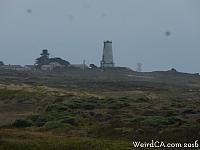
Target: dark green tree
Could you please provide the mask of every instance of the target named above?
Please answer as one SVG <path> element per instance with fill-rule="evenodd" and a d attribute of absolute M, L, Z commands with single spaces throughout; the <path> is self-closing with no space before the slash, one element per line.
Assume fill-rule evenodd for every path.
<path fill-rule="evenodd" d="M 50 60 L 48 61 L 53 62 L 58 62 L 60 64 L 65 66 L 66 67 L 67 67 L 71 64 L 69 62 L 60 58 L 56 57 L 57 58 L 50 58 Z"/>
<path fill-rule="evenodd" d="M 36 59 L 36 64 L 37 68 L 39 68 L 43 65 L 48 65 L 50 61 L 49 56 L 48 50 L 45 49 L 45 51 L 44 49 L 40 55 L 42 56 Z"/>
<path fill-rule="evenodd" d="M 0 66 L 4 65 L 3 61 L 0 61 Z"/>

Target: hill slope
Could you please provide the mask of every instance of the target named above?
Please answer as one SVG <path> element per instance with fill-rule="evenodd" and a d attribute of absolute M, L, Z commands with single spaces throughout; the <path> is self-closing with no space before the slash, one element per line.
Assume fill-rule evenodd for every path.
<path fill-rule="evenodd" d="M 171 74 L 161 72 L 157 73 L 135 74 L 122 74 L 115 76 L 111 73 L 93 76 L 95 74 L 78 75 L 74 75 L 66 73 L 41 73 L 37 77 L 35 73 L 9 72 L 6 74 L 1 73 L 0 98 L 0 137 L 1 149 L 60 149 L 81 150 L 98 149 L 132 149 L 132 140 L 146 141 L 157 140 L 163 140 L 167 142 L 192 142 L 200 137 L 200 96 L 198 86 L 198 76 L 194 75 L 182 74 L 178 77 Z M 186 79 L 191 80 L 196 83 L 194 87 L 193 84 L 180 84 L 183 82 L 169 83 L 176 78 L 181 80 Z M 153 80 L 161 78 L 156 81 Z"/>

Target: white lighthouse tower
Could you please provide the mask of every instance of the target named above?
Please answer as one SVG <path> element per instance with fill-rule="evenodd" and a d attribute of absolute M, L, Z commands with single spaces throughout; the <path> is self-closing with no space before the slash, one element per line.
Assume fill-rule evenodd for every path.
<path fill-rule="evenodd" d="M 112 67 L 114 67 L 113 57 L 112 42 L 113 41 L 104 41 L 103 56 L 101 62 L 101 68 Z"/>

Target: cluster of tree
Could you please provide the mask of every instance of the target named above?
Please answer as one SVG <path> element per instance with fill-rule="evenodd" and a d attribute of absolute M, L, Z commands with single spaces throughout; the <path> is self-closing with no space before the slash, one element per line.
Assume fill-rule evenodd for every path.
<path fill-rule="evenodd" d="M 43 50 L 43 52 L 42 52 L 40 57 L 36 59 L 36 64 L 37 68 L 41 68 L 42 65 L 47 65 L 52 62 L 56 62 L 67 67 L 71 64 L 67 61 L 57 57 L 55 58 L 49 58 L 49 55 L 48 50 Z"/>
<path fill-rule="evenodd" d="M 4 65 L 3 61 L 0 61 L 0 66 Z"/>

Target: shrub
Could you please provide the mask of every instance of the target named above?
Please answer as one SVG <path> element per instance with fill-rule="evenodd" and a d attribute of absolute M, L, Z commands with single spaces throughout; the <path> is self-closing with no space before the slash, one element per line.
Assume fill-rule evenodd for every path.
<path fill-rule="evenodd" d="M 183 111 L 182 114 L 195 114 L 197 113 L 193 110 L 191 109 L 187 109 Z"/>
<path fill-rule="evenodd" d="M 56 121 L 49 121 L 51 122 L 47 122 L 44 127 L 47 129 L 51 129 L 62 128 L 66 128 L 64 129 L 69 128 L 70 128 L 70 125 L 61 123 L 62 122 Z"/>
<path fill-rule="evenodd" d="M 14 127 L 19 128 L 31 127 L 32 125 L 32 123 L 28 120 L 22 119 L 19 119 L 15 120 L 15 122 L 13 124 Z"/>
<path fill-rule="evenodd" d="M 142 98 L 138 98 L 137 101 L 140 102 L 149 102 L 151 100 L 147 97 L 140 97 Z"/>
<path fill-rule="evenodd" d="M 44 126 L 47 121 L 47 119 L 41 116 L 39 117 L 38 117 L 36 121 L 36 125 L 37 127 L 41 127 Z"/>
<path fill-rule="evenodd" d="M 150 116 L 143 119 L 145 120 L 141 122 L 145 124 L 143 125 L 147 125 L 155 127 L 160 127 L 165 126 L 170 124 L 170 123 L 167 118 L 166 118 L 159 116 Z"/>
<path fill-rule="evenodd" d="M 88 104 L 90 103 L 86 104 L 82 107 L 84 107 L 84 109 L 89 110 L 95 109 L 95 105 L 93 104 Z"/>
<path fill-rule="evenodd" d="M 39 115 L 31 115 L 27 117 L 29 118 L 27 119 L 29 119 L 34 122 L 37 121 L 38 117 L 39 119 Z"/>
<path fill-rule="evenodd" d="M 78 122 L 75 117 L 69 116 L 68 117 L 62 120 L 61 123 L 65 123 L 75 126 L 79 125 L 78 124 Z"/>
<path fill-rule="evenodd" d="M 183 123 L 183 119 L 182 121 L 179 117 L 169 117 L 168 120 L 170 124 L 176 124 L 174 123 L 182 124 Z"/>

